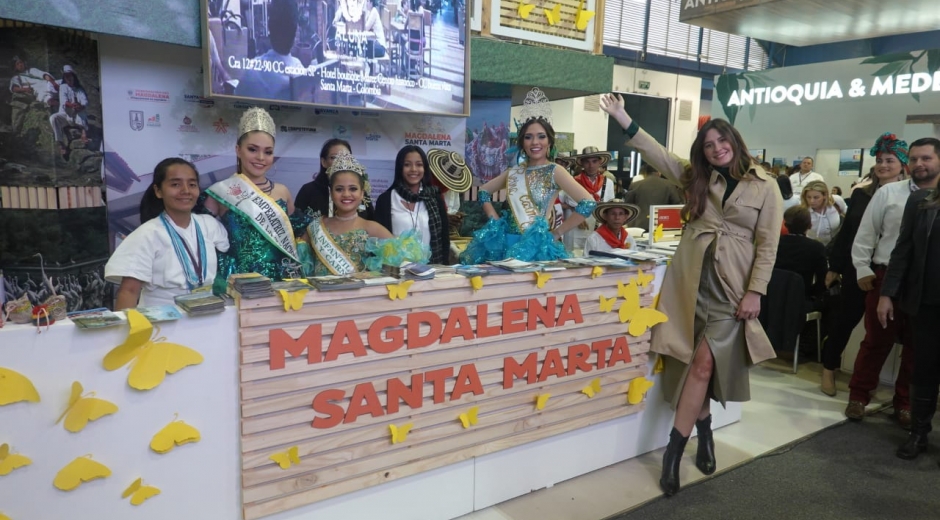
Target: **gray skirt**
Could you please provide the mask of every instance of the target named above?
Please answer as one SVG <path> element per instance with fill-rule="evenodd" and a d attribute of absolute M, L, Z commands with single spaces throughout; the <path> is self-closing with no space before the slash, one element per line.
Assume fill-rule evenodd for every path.
<path fill-rule="evenodd" d="M 719 278 L 714 261 L 715 242 L 713 241 L 704 256 L 695 309 L 693 354 L 692 360 L 704 337 L 714 357 L 714 368 L 707 393 L 708 397 L 719 402 L 724 406 L 728 401 L 741 402 L 750 400 L 747 347 L 745 337 L 745 322 L 735 319 L 736 309 L 726 294 Z M 663 386 L 665 399 L 669 402 L 674 410 L 677 406 L 691 366 L 669 356 L 664 356 Z"/>

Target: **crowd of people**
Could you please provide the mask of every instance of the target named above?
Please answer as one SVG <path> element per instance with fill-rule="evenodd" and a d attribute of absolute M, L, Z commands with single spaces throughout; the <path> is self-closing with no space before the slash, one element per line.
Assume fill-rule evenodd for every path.
<path fill-rule="evenodd" d="M 649 213 L 650 205 L 683 204 L 684 231 L 661 286 L 659 309 L 671 318 L 653 331 L 651 350 L 664 358 L 663 394 L 676 413 L 663 461 L 660 485 L 668 496 L 679 491 L 679 461 L 694 426 L 699 435 L 695 466 L 706 475 L 716 470 L 710 403 L 749 400 L 748 367 L 775 357 L 775 349 L 758 318 L 775 270 L 795 271 L 802 279 L 806 306 L 828 314 L 821 390 L 836 396 L 834 377 L 852 330 L 863 317 L 866 333 L 853 369 L 846 417 L 861 421 L 887 356 L 898 339 L 904 346 L 894 399 L 895 416 L 911 435 L 896 455 L 910 460 L 923 452 L 937 400 L 940 356 L 930 349 L 913 349 L 914 343 L 927 344 L 940 314 L 940 279 L 926 266 L 940 254 L 940 233 L 932 233 L 940 200 L 935 189 L 940 175 L 940 140 L 926 137 L 908 144 L 890 132 L 878 137 L 870 151 L 876 162 L 869 181 L 852 191 L 847 201 L 835 194 L 807 157 L 790 176 L 777 174 L 751 157 L 741 135 L 726 121 L 714 118 L 700 129 L 686 160 L 670 152 L 630 119 L 619 96 L 602 95 L 601 108 L 623 128 L 624 139 L 647 160 L 642 181 L 635 180 L 620 200 L 605 168 L 611 154 L 591 147 L 571 159 L 579 169 L 575 176 L 556 161 L 555 134 L 545 102 L 525 106 L 517 137 L 518 161 L 479 188 L 478 199 L 490 220 L 476 231 L 458 260 L 468 264 L 512 258 L 531 262 L 566 258 L 579 249 L 584 253 L 638 247 L 626 227 Z M 396 156 L 393 185 L 371 202 L 365 171 L 347 142 L 333 138 L 322 147 L 320 172 L 293 197 L 286 187 L 266 177 L 274 161 L 276 125 L 265 110 L 252 107 L 241 117 L 235 150 L 238 172 L 200 192 L 195 165 L 176 157 L 159 163 L 141 207 L 141 226 L 119 246 L 106 267 L 106 279 L 119 285 L 116 309 L 170 302 L 175 295 L 202 290 L 223 291 L 230 274 L 256 272 L 277 280 L 301 276 L 344 275 L 407 261 L 451 263 L 450 220 L 472 182 L 472 173 L 458 153 L 404 146 Z M 507 210 L 497 212 L 492 194 L 505 191 Z"/>

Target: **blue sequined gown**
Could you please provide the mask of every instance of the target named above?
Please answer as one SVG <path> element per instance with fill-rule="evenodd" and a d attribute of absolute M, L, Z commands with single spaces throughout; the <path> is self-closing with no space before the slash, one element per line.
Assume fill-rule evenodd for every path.
<path fill-rule="evenodd" d="M 233 211 L 227 211 L 219 218 L 228 233 L 230 245 L 228 252 L 219 254 L 218 273 L 216 277 L 216 290 L 225 286 L 228 276 L 235 273 L 259 273 L 276 281 L 303 273 L 302 269 L 298 270 L 296 263 L 278 249 L 259 231 L 251 223 L 248 217 Z M 289 217 L 295 237 L 301 237 L 312 218 L 307 214 L 296 211 Z M 287 209 L 286 200 L 278 199 L 277 203 L 286 213 Z"/>
<path fill-rule="evenodd" d="M 523 231 L 510 210 L 503 213 L 501 220 L 492 219 L 485 225 L 474 233 L 471 242 L 460 256 L 461 263 L 470 264 L 513 258 L 524 261 L 539 261 L 554 260 L 569 257 L 563 244 L 555 239 L 544 216 L 555 201 L 559 188 L 554 179 L 555 163 L 530 167 L 524 170 L 517 168 L 511 170 L 509 176 L 518 176 L 517 182 L 507 176 L 507 185 L 509 189 L 527 189 L 539 216 Z"/>

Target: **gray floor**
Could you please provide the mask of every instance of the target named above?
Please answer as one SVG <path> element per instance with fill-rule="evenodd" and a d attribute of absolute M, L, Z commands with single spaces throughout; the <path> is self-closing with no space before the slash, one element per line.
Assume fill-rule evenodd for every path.
<path fill-rule="evenodd" d="M 940 519 L 940 469 L 936 463 L 940 452 L 940 418 L 934 419 L 930 450 L 913 461 L 905 461 L 895 457 L 894 450 L 907 436 L 888 415 L 889 409 L 857 423 L 842 423 L 714 477 L 684 488 L 673 498 L 658 498 L 638 508 L 609 520 L 637 520 L 668 519 L 673 520 L 792 519 Z M 695 463 L 688 454 L 681 462 L 691 465 Z"/>

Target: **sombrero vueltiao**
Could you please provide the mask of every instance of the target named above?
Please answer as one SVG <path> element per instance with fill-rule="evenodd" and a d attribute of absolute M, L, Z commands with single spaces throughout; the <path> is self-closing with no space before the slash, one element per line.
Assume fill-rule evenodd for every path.
<path fill-rule="evenodd" d="M 430 149 L 427 155 L 431 171 L 441 184 L 450 190 L 459 193 L 465 192 L 470 189 L 472 182 L 472 174 L 464 159 L 459 153 L 440 149 Z"/>
<path fill-rule="evenodd" d="M 601 160 L 601 168 L 606 168 L 607 165 L 611 158 L 611 153 L 607 151 L 599 151 L 598 147 L 590 146 L 584 148 L 581 154 L 572 156 L 569 158 L 580 164 L 581 159 L 592 157 L 599 157 Z"/>
<path fill-rule="evenodd" d="M 614 208 L 621 208 L 625 210 L 627 214 L 627 218 L 624 225 L 627 226 L 640 215 L 640 209 L 638 206 L 618 200 L 613 200 L 611 201 L 598 203 L 593 213 L 593 216 L 598 223 L 606 224 L 606 220 L 605 215 L 608 210 Z"/>

